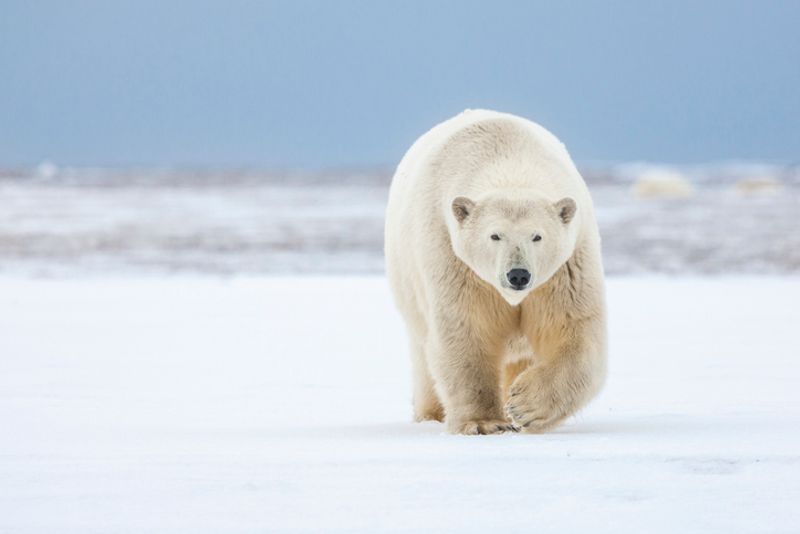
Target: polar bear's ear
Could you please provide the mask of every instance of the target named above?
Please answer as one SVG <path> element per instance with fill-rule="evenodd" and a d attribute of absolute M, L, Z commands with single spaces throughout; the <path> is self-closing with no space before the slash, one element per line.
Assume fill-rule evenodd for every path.
<path fill-rule="evenodd" d="M 452 209 L 456 219 L 460 223 L 464 221 L 470 213 L 474 210 L 475 204 L 473 201 L 466 197 L 456 197 L 452 202 Z"/>
<path fill-rule="evenodd" d="M 555 203 L 555 207 L 558 214 L 563 223 L 569 223 L 573 218 L 577 209 L 577 205 L 573 199 L 568 197 L 566 197 Z"/>

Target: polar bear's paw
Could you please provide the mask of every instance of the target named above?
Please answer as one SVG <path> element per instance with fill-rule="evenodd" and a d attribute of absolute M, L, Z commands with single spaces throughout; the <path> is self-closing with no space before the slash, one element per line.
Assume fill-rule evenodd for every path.
<path fill-rule="evenodd" d="M 547 384 L 536 384 L 529 380 L 517 380 L 511 388 L 505 408 L 509 418 L 522 432 L 537 433 L 545 432 L 555 427 L 568 417 L 570 410 L 559 401 L 559 397 L 552 386 Z"/>
<path fill-rule="evenodd" d="M 518 430 L 511 422 L 501 419 L 489 419 L 487 420 L 478 420 L 460 421 L 453 423 L 448 423 L 448 429 L 451 433 L 469 435 L 480 435 L 497 434 L 507 432 L 514 432 Z"/>

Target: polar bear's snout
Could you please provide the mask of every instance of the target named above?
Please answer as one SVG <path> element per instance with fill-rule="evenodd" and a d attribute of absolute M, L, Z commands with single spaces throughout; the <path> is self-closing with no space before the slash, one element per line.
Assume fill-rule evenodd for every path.
<path fill-rule="evenodd" d="M 515 268 L 507 272 L 506 276 L 513 290 L 522 290 L 527 288 L 531 279 L 531 273 L 527 269 Z"/>

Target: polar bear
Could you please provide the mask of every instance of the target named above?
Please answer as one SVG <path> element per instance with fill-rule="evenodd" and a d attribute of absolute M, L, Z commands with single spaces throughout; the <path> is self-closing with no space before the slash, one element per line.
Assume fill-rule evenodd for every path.
<path fill-rule="evenodd" d="M 432 128 L 412 145 L 401 161 L 392 180 L 386 217 L 385 238 L 386 270 L 396 304 L 405 321 L 409 337 L 413 374 L 413 402 L 415 419 L 444 421 L 449 433 L 488 434 L 510 431 L 541 432 L 552 429 L 588 402 L 599 391 L 606 373 L 606 315 L 600 239 L 589 191 L 562 143 L 543 127 L 514 115 L 484 110 L 468 110 Z"/>

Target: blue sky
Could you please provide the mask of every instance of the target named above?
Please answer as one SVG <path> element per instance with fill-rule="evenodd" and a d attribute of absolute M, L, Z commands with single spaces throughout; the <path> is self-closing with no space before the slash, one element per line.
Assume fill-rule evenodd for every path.
<path fill-rule="evenodd" d="M 0 166 L 31 165 L 45 159 L 68 165 L 108 165 L 243 166 L 308 169 L 395 164 L 410 143 L 431 125 L 468 107 L 487 107 L 517 113 L 538 121 L 562 137 L 578 162 L 645 160 L 684 163 L 737 159 L 793 162 L 800 158 L 800 2 L 590 1 L 583 2 L 469 1 L 285 1 L 31 1 L 1 0 L 0 19 Z"/>

